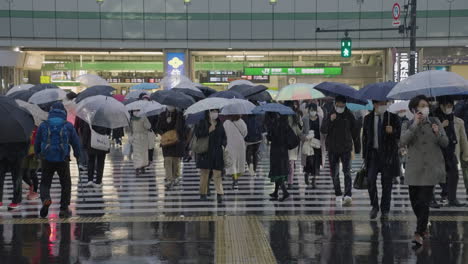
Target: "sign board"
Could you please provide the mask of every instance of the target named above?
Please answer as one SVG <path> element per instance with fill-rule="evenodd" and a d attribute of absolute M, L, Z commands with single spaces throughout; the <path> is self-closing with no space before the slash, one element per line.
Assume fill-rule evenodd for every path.
<path fill-rule="evenodd" d="M 399 52 L 395 54 L 394 75 L 394 81 L 397 82 L 403 81 L 409 77 L 409 66 L 410 54 L 407 52 Z M 415 64 L 415 71 L 417 74 L 418 70 L 418 53 L 416 53 Z"/>
<path fill-rule="evenodd" d="M 401 23 L 399 19 L 401 15 L 401 8 L 399 4 L 400 3 L 394 3 L 392 10 L 392 12 L 393 20 L 392 25 L 396 27 L 400 25 Z"/>
<path fill-rule="evenodd" d="M 185 66 L 186 62 L 185 57 L 185 53 L 181 52 L 179 53 L 166 53 L 166 74 L 169 75 L 185 75 Z"/>
<path fill-rule="evenodd" d="M 341 39 L 340 48 L 341 46 L 341 57 L 347 58 L 351 57 L 352 53 L 352 39 L 348 37 L 344 37 L 346 38 Z"/>
<path fill-rule="evenodd" d="M 342 75 L 342 67 L 324 67 L 320 68 L 314 67 L 308 67 L 306 68 L 244 68 L 244 75 L 259 75 L 278 76 L 285 75 L 283 76 L 292 75 Z"/>
<path fill-rule="evenodd" d="M 46 84 L 51 83 L 51 77 L 49 76 L 40 76 L 40 83 L 42 84 Z"/>

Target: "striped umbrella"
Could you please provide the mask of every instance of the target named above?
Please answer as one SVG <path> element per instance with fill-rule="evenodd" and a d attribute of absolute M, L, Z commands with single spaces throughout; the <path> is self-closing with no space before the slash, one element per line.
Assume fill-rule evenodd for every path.
<path fill-rule="evenodd" d="M 325 96 L 324 94 L 314 88 L 316 84 L 312 84 L 298 83 L 299 84 L 294 84 L 283 87 L 278 93 L 276 100 L 279 101 L 304 100 L 317 99 L 324 98 Z"/>

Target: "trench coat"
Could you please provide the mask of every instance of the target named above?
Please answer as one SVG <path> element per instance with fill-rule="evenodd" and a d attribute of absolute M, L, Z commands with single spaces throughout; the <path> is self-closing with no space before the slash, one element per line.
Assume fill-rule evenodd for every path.
<path fill-rule="evenodd" d="M 232 161 L 232 166 L 226 169 L 226 175 L 242 174 L 245 170 L 246 158 L 246 144 L 244 139 L 248 133 L 247 127 L 245 123 L 241 118 L 237 121 L 233 121 L 227 120 L 223 124 L 227 139 L 227 145 L 226 149 L 228 152 Z"/>
<path fill-rule="evenodd" d="M 132 159 L 133 159 L 134 166 L 136 169 L 141 168 L 148 166 L 149 162 L 148 157 L 148 149 L 149 144 L 148 137 L 148 132 L 151 127 L 150 123 L 146 117 L 140 118 L 132 118 L 131 123 L 131 138 L 132 136 L 131 142 L 133 153 Z"/>

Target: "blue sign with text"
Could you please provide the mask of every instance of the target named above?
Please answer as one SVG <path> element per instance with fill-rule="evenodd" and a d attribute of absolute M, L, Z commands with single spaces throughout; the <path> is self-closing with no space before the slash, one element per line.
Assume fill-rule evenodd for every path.
<path fill-rule="evenodd" d="M 177 75 L 184 75 L 185 73 L 185 53 L 167 53 L 166 56 L 166 72 L 168 76 Z"/>

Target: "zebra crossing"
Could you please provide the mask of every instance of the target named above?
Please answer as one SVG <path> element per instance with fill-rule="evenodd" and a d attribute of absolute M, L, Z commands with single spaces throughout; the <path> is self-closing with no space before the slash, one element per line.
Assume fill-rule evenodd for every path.
<path fill-rule="evenodd" d="M 316 181 L 317 189 L 312 189 L 305 184 L 299 160 L 296 166 L 293 188 L 290 190 L 291 198 L 283 202 L 270 201 L 268 194 L 272 192 L 273 186 L 268 177 L 269 161 L 265 156 L 260 162 L 257 177 L 252 177 L 246 172 L 239 180 L 239 190 L 231 190 L 231 179 L 226 176 L 223 180 L 225 195 L 223 204 L 216 204 L 214 185 L 210 183 L 211 196 L 208 201 L 200 201 L 199 196 L 199 176 L 194 161 L 184 163 L 182 177 L 179 185 L 167 191 L 164 185 L 164 171 L 162 153 L 158 152 L 154 162 L 143 175 L 136 176 L 132 161 L 124 159 L 119 148 L 114 148 L 107 157 L 104 171 L 103 188 L 87 187 L 87 173 L 79 173 L 75 160 L 71 162 L 72 193 L 70 208 L 75 216 L 150 215 L 173 216 L 232 215 L 260 214 L 264 215 L 287 214 L 320 214 L 324 215 L 349 213 L 356 214 L 366 214 L 371 210 L 367 190 L 353 190 L 353 203 L 351 207 L 343 207 L 336 204 L 330 172 L 328 165 L 323 168 Z M 7 175 L 5 182 L 4 199 L 4 206 L 0 209 L 0 217 L 4 218 L 15 217 L 37 217 L 41 206 L 40 200 L 25 200 L 26 190 L 24 190 L 22 208 L 8 213 L 5 205 L 10 202 L 12 195 L 12 187 L 11 176 Z M 411 213 L 411 209 L 407 186 L 398 184 L 393 186 L 392 195 L 392 214 L 406 214 Z M 53 181 L 51 192 L 53 203 L 50 210 L 49 217 L 58 217 L 60 194 L 60 187 L 57 175 Z M 443 213 L 456 212 L 468 212 L 468 207 L 443 207 L 434 211 Z M 458 199 L 465 202 L 467 197 L 461 176 L 458 188 Z M 358 155 L 352 162 L 353 171 L 359 171 L 361 164 L 361 160 Z M 441 192 L 437 186 L 436 193 Z M 379 195 L 382 189 L 379 185 Z"/>

